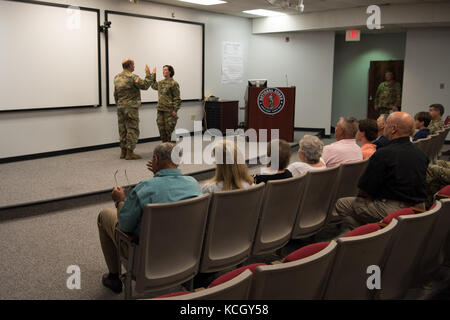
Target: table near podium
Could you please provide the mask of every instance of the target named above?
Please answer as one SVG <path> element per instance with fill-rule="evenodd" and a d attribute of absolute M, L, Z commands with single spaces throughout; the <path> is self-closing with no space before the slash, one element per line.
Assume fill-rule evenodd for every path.
<path fill-rule="evenodd" d="M 219 130 L 225 135 L 227 129 L 231 129 L 236 130 L 238 127 L 238 101 L 230 100 L 219 100 L 214 102 L 210 101 L 205 101 L 205 121 L 206 119 L 205 128 L 208 129 L 212 129 L 214 128 Z"/>
<path fill-rule="evenodd" d="M 249 87 L 246 94 L 245 117 L 245 130 L 254 129 L 258 132 L 258 142 L 259 140 L 259 129 L 267 129 L 267 141 L 271 140 L 270 129 L 279 129 L 279 138 L 293 143 L 294 127 L 295 101 L 296 87 L 292 87 L 267 88 L 265 87 Z"/>

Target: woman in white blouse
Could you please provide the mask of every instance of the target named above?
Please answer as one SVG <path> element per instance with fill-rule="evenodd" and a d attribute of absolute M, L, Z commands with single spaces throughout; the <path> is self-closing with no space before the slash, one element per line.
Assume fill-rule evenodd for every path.
<path fill-rule="evenodd" d="M 238 189 L 244 189 L 253 184 L 253 179 L 249 174 L 247 166 L 243 160 L 242 155 L 238 150 L 234 142 L 223 140 L 214 149 L 214 156 L 216 160 L 216 172 L 214 177 L 201 187 L 203 193 L 212 193 L 216 191 L 224 191 Z M 227 159 L 234 159 L 231 161 L 227 161 Z M 238 162 L 238 158 L 243 161 Z M 219 155 L 222 155 L 221 159 Z M 231 162 L 233 163 L 226 163 Z"/>
<path fill-rule="evenodd" d="M 302 174 L 309 171 L 314 170 L 319 170 L 326 169 L 324 162 L 321 157 L 323 150 L 323 143 L 318 137 L 310 135 L 305 135 L 299 142 L 299 146 L 298 155 L 300 162 L 295 162 L 290 164 L 287 169 L 291 172 L 294 177 Z"/>

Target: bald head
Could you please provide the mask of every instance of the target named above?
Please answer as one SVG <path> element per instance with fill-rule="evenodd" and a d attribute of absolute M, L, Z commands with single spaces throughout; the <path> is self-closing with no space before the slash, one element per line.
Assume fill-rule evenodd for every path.
<path fill-rule="evenodd" d="M 122 61 L 122 65 L 123 69 L 126 69 L 131 71 L 132 73 L 134 70 L 134 61 L 130 58 L 124 58 Z"/>
<path fill-rule="evenodd" d="M 384 131 L 384 135 L 390 140 L 403 137 L 409 137 L 414 130 L 414 121 L 412 117 L 408 113 L 402 112 L 394 112 L 387 118 L 386 125 Z"/>

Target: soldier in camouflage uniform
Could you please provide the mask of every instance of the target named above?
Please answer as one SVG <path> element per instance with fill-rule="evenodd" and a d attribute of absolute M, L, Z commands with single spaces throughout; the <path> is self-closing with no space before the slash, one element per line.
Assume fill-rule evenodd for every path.
<path fill-rule="evenodd" d="M 169 65 L 165 65 L 163 68 L 163 72 L 164 80 L 157 82 L 156 79 L 156 68 L 153 69 L 153 73 L 151 75 L 151 88 L 158 91 L 157 118 L 157 124 L 160 134 L 162 142 L 171 142 L 171 137 L 176 125 L 178 117 L 177 114 L 181 104 L 179 84 L 173 79 L 174 73 L 173 67 Z"/>
<path fill-rule="evenodd" d="M 430 129 L 430 134 L 433 134 L 440 130 L 444 129 L 444 124 L 441 118 L 444 113 L 444 107 L 440 104 L 434 104 L 429 107 L 429 112 L 432 120 L 431 121 L 428 127 L 429 131 Z"/>
<path fill-rule="evenodd" d="M 391 111 L 398 111 L 401 104 L 401 86 L 399 82 L 394 81 L 393 74 L 391 71 L 387 71 L 385 74 L 386 81 L 382 82 L 377 89 L 374 104 L 374 109 L 379 112 L 380 115 Z"/>
<path fill-rule="evenodd" d="M 146 75 L 145 80 L 141 79 L 136 75 L 132 73 L 134 70 L 134 61 L 129 58 L 127 58 L 122 61 L 123 71 L 114 77 L 114 96 L 117 107 L 119 135 L 120 137 L 121 159 L 125 158 L 126 160 L 141 159 L 140 155 L 133 153 L 139 137 L 139 113 L 138 109 L 141 105 L 141 99 L 140 90 L 147 90 L 150 86 L 150 71 L 147 65 L 145 69 Z"/>
<path fill-rule="evenodd" d="M 429 164 L 426 175 L 427 195 L 427 209 L 431 206 L 434 201 L 433 197 L 435 193 L 444 187 L 450 184 L 450 161 L 438 160 L 433 164 Z"/>

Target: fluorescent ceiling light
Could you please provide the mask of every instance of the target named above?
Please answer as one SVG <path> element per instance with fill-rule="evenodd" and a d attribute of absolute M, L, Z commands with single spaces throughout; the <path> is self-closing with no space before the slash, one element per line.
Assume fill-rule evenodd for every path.
<path fill-rule="evenodd" d="M 216 0 L 179 0 L 179 1 L 191 3 L 202 5 L 214 5 L 226 3 L 226 1 Z"/>
<path fill-rule="evenodd" d="M 270 10 L 260 9 L 257 9 L 253 10 L 247 10 L 242 12 L 244 13 L 261 16 L 266 16 L 268 17 L 273 16 L 278 16 L 287 15 L 284 13 Z"/>

